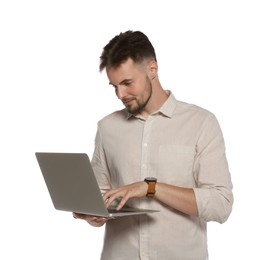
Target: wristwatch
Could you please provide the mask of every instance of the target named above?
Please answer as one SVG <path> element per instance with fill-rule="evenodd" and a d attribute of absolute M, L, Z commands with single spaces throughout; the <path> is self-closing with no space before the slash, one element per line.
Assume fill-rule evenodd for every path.
<path fill-rule="evenodd" d="M 154 177 L 147 177 L 143 180 L 148 184 L 148 188 L 147 192 L 146 197 L 153 198 L 155 194 L 156 190 L 155 188 L 157 181 L 158 180 Z"/>

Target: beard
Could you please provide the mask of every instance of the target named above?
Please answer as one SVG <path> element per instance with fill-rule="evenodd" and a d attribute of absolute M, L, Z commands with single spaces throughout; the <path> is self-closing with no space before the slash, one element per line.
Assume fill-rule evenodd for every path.
<path fill-rule="evenodd" d="M 128 112 L 135 115 L 138 114 L 145 108 L 149 101 L 151 97 L 152 93 L 152 84 L 149 78 L 147 76 L 146 78 L 146 87 L 147 97 L 145 97 L 142 99 L 140 99 L 136 97 L 132 98 L 133 104 L 135 105 L 127 105 L 126 108 Z M 136 102 L 136 106 L 135 104 Z"/>

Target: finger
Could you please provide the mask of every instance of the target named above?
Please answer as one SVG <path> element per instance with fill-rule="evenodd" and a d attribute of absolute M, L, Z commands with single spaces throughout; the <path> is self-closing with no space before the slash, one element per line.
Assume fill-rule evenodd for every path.
<path fill-rule="evenodd" d="M 115 190 L 111 190 L 105 193 L 103 196 L 104 201 L 107 201 L 111 196 L 112 198 L 112 195 L 118 192 L 119 192 L 120 189 L 113 189 Z"/>
<path fill-rule="evenodd" d="M 91 218 L 86 218 L 86 221 L 91 225 L 97 227 L 99 227 L 105 224 L 108 220 L 108 218 L 102 217 L 89 217 Z"/>
<path fill-rule="evenodd" d="M 115 195 L 112 195 L 112 196 L 108 198 L 105 202 L 107 208 L 119 197 Z"/>
<path fill-rule="evenodd" d="M 118 199 L 121 199 L 119 198 L 123 199 L 124 195 L 124 191 L 120 191 L 116 193 L 111 195 L 112 196 L 108 198 L 106 202 L 106 207 L 109 207 L 112 203 Z"/>
<path fill-rule="evenodd" d="M 89 216 L 85 219 L 90 221 L 99 222 L 97 223 L 105 221 L 107 219 L 104 217 L 90 216 Z"/>
<path fill-rule="evenodd" d="M 85 215 L 83 214 L 73 212 L 73 217 L 76 219 L 84 219 L 85 217 Z"/>
<path fill-rule="evenodd" d="M 129 192 L 127 191 L 125 195 L 123 196 L 116 209 L 116 210 L 120 210 L 122 207 L 123 209 L 123 207 L 131 197 Z"/>
<path fill-rule="evenodd" d="M 112 190 L 105 193 L 103 196 L 104 201 L 106 205 L 109 203 L 110 200 L 112 203 L 113 197 L 114 199 L 117 192 L 118 194 L 118 192 L 117 188 L 116 190 Z"/>

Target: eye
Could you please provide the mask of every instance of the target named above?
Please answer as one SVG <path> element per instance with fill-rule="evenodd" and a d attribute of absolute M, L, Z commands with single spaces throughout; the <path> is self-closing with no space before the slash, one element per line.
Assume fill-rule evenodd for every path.
<path fill-rule="evenodd" d="M 132 85 L 132 81 L 124 81 L 123 84 L 124 86 L 128 87 Z"/>

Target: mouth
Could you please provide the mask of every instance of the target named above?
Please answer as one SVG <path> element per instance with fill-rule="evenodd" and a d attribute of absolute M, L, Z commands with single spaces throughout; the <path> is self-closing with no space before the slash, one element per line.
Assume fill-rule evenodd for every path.
<path fill-rule="evenodd" d="M 134 99 L 135 98 L 132 98 L 128 99 L 123 99 L 122 101 L 125 106 L 130 106 L 132 103 Z"/>

